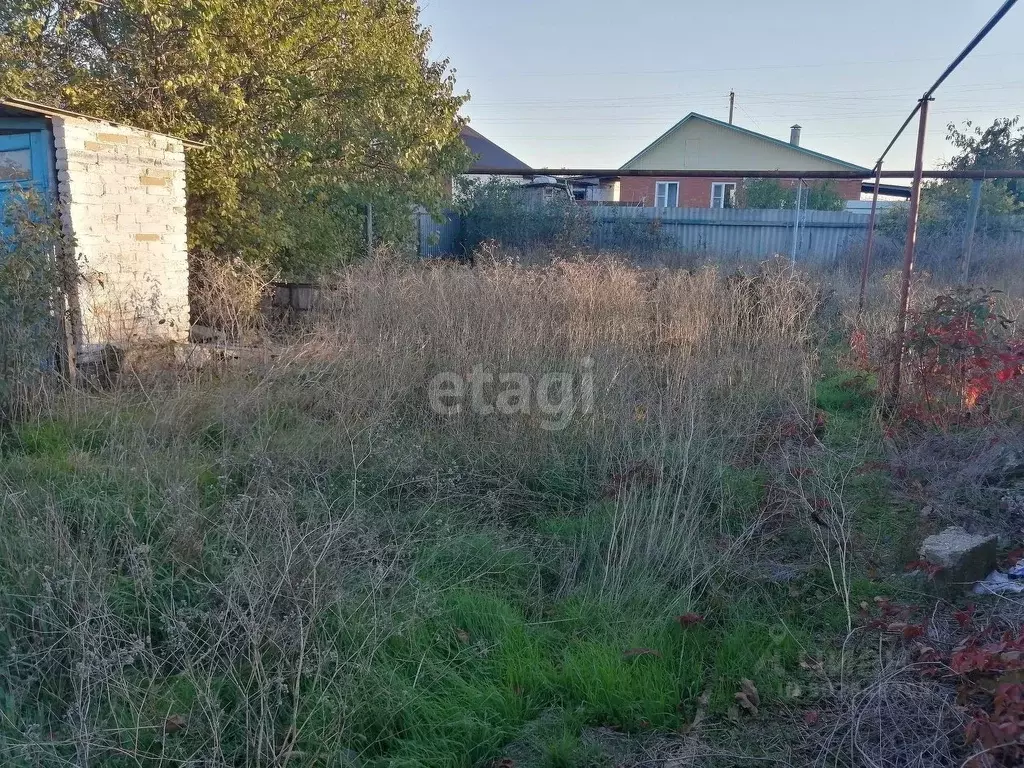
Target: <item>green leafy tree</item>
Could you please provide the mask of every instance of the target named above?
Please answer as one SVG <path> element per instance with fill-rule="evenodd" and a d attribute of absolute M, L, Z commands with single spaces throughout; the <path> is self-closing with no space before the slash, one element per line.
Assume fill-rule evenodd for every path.
<path fill-rule="evenodd" d="M 957 179 L 926 183 L 922 189 L 918 228 L 918 250 L 924 254 L 951 260 L 961 253 L 971 205 L 973 181 Z M 1024 169 L 1024 130 L 1019 125 L 1019 117 L 997 119 L 987 128 L 981 128 L 968 121 L 961 128 L 949 123 L 947 138 L 958 151 L 944 167 L 952 170 L 1009 169 Z M 1007 222 L 1006 215 L 1024 212 L 1024 186 L 1015 179 L 988 179 L 982 183 L 979 213 L 975 231 L 975 237 L 998 236 Z M 905 241 L 907 225 L 907 208 L 903 206 L 888 210 L 879 220 L 880 230 L 893 238 L 900 248 Z"/>
<path fill-rule="evenodd" d="M 466 254 L 471 254 L 485 241 L 494 241 L 507 248 L 549 247 L 558 245 L 579 246 L 588 234 L 590 219 L 588 210 L 577 205 L 569 196 L 567 191 L 555 194 L 546 200 L 537 191 L 500 178 L 492 178 L 486 181 L 459 178 L 456 204 L 462 220 L 461 247 Z"/>
<path fill-rule="evenodd" d="M 961 130 L 954 123 L 949 123 L 947 138 L 958 151 L 946 167 L 952 170 L 965 170 L 1024 169 L 1024 131 L 1018 117 L 996 119 L 991 126 L 983 129 L 967 120 Z M 993 212 L 1004 212 L 1024 205 L 1024 179 L 996 179 L 986 183 L 991 190 L 986 201 L 984 197 L 982 202 L 997 207 Z M 948 185 L 952 188 L 969 187 L 970 182 L 957 181 Z M 998 193 L 1006 199 L 1001 201 Z"/>
<path fill-rule="evenodd" d="M 792 190 L 786 189 L 775 179 L 761 178 L 747 179 L 744 183 L 744 194 L 743 199 L 744 207 L 752 209 L 785 209 L 793 206 L 794 197 Z"/>
<path fill-rule="evenodd" d="M 796 187 L 784 185 L 775 179 L 747 179 L 744 184 L 744 207 L 754 209 L 794 209 L 796 204 Z M 804 184 L 800 207 L 812 210 L 835 211 L 843 210 L 845 203 L 839 194 L 834 183 L 829 181 L 816 184 Z"/>
<path fill-rule="evenodd" d="M 242 256 L 253 263 L 268 263 L 295 277 L 314 274 L 365 251 L 362 236 L 364 202 L 378 202 L 382 215 L 374 214 L 377 231 L 390 234 L 409 230 L 409 204 L 440 205 L 450 179 L 469 159 L 459 137 L 461 103 L 446 62 L 428 58 L 429 32 L 420 25 L 415 0 L 41 0 L 10 0 L 0 5 L 0 92 L 205 142 L 208 148 L 188 153 L 190 234 L 193 253 L 203 256 Z"/>

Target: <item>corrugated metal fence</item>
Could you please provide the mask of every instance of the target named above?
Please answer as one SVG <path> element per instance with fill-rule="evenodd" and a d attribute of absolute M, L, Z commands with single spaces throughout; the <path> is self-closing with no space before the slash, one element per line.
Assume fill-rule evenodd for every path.
<path fill-rule="evenodd" d="M 628 221 L 645 225 L 666 247 L 687 252 L 764 257 L 780 254 L 792 255 L 796 211 L 789 210 L 668 208 L 664 209 L 617 206 L 602 206 L 591 209 L 593 216 L 592 243 L 597 248 L 613 247 L 623 222 Z M 863 216 L 846 212 L 802 211 L 800 215 L 797 248 L 797 259 L 822 260 L 831 259 L 866 236 L 867 222 Z"/>
<path fill-rule="evenodd" d="M 440 220 L 435 220 L 430 213 L 421 209 L 418 213 L 417 227 L 419 248 L 418 252 L 420 257 L 435 257 L 453 254 L 457 252 L 461 231 L 461 219 L 455 211 L 445 211 Z"/>
<path fill-rule="evenodd" d="M 714 255 L 765 258 L 778 254 L 792 256 L 797 215 L 794 210 L 668 208 L 648 208 L 609 205 L 580 207 L 577 212 L 585 218 L 586 245 L 595 250 L 615 250 L 635 253 L 673 251 Z M 863 245 L 869 218 L 857 212 L 800 211 L 796 252 L 797 261 L 829 262 Z M 419 222 L 420 255 L 429 257 L 456 253 L 460 247 L 461 221 L 453 212 L 437 223 L 427 214 L 421 212 Z M 1024 249 L 1024 221 L 1015 219 L 1005 233 L 1003 243 Z"/>

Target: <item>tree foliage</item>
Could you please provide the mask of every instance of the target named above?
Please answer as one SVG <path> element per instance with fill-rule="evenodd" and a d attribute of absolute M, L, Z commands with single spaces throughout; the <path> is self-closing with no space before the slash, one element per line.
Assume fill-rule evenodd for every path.
<path fill-rule="evenodd" d="M 495 241 L 507 248 L 524 248 L 563 245 L 579 245 L 585 238 L 589 225 L 589 212 L 571 200 L 566 190 L 545 199 L 537 190 L 531 190 L 519 184 L 496 177 L 484 181 L 460 178 L 456 203 L 462 221 L 461 244 L 464 253 L 471 253 L 486 241 Z"/>
<path fill-rule="evenodd" d="M 990 127 L 983 129 L 968 120 L 960 130 L 954 123 L 949 123 L 947 138 L 958 151 L 946 167 L 954 170 L 1009 169 L 1024 169 L 1024 131 L 1018 117 L 996 119 Z M 1005 207 L 1024 205 L 1024 183 L 1019 179 L 997 179 L 992 182 L 993 187 L 1003 191 L 1004 195 L 1012 199 Z"/>
<path fill-rule="evenodd" d="M 775 179 L 761 178 L 759 179 L 749 179 L 744 182 L 744 207 L 752 209 L 793 209 L 796 205 L 796 186 L 784 185 Z M 834 183 L 829 181 L 815 184 L 805 184 L 801 199 L 801 208 L 812 210 L 835 211 L 843 210 L 845 204 Z"/>
<path fill-rule="evenodd" d="M 188 174 L 191 245 L 194 253 L 219 256 L 240 255 L 252 262 L 268 262 L 293 275 L 319 272 L 346 256 L 364 252 L 361 235 L 363 203 L 373 201 L 399 218 L 374 217 L 379 232 L 399 231 L 408 223 L 408 203 L 438 204 L 449 178 L 466 164 L 466 151 L 458 136 L 460 98 L 446 62 L 428 58 L 429 32 L 420 25 L 415 0 L 85 0 L 10 0 L 0 5 L 0 92 L 205 142 L 209 147 L 189 153 Z"/>
<path fill-rule="evenodd" d="M 930 267 L 950 265 L 961 256 L 970 218 L 973 180 L 955 179 L 927 183 L 923 186 L 919 214 L 917 251 L 926 256 Z M 1009 169 L 1024 169 L 1024 130 L 1018 126 L 1019 118 L 997 118 L 989 128 L 981 128 L 968 121 L 961 128 L 949 123 L 947 137 L 957 151 L 945 167 L 952 170 Z M 975 242 L 989 240 L 988 245 L 998 242 L 1009 222 L 1008 215 L 1021 213 L 1024 209 L 1024 188 L 1016 179 L 987 179 L 982 183 L 979 213 L 974 231 Z M 879 218 L 879 229 L 902 250 L 907 230 L 907 206 L 898 206 L 887 211 Z M 976 258 L 985 258 L 985 254 L 976 250 Z"/>

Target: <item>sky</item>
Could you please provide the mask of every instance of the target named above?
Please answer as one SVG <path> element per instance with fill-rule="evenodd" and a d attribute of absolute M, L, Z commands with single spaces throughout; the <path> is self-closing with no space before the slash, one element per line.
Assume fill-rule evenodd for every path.
<path fill-rule="evenodd" d="M 691 0 L 421 0 L 421 21 L 432 30 L 431 57 L 450 60 L 459 91 L 471 95 L 463 110 L 474 128 L 533 167 L 619 167 L 691 111 L 727 120 L 729 90 L 736 91 L 735 124 L 788 141 L 791 124 L 802 125 L 802 146 L 871 168 L 918 99 L 998 8 L 1002 0 L 738 0 L 695 2 Z M 935 167 L 954 153 L 946 139 L 948 122 L 988 125 L 995 119 L 1024 113 L 1024 3 L 1015 7 L 939 90 L 931 106 L 925 156 L 926 167 Z M 885 162 L 890 170 L 913 168 L 917 123 L 904 134 Z"/>

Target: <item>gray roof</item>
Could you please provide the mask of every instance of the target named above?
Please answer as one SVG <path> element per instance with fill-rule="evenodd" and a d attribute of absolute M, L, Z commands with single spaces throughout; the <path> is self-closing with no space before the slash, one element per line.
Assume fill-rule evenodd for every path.
<path fill-rule="evenodd" d="M 468 148 L 473 154 L 475 158 L 470 170 L 483 168 L 507 170 L 511 172 L 531 171 L 531 167 L 512 155 L 471 128 L 467 125 L 462 128 L 461 137 Z"/>

